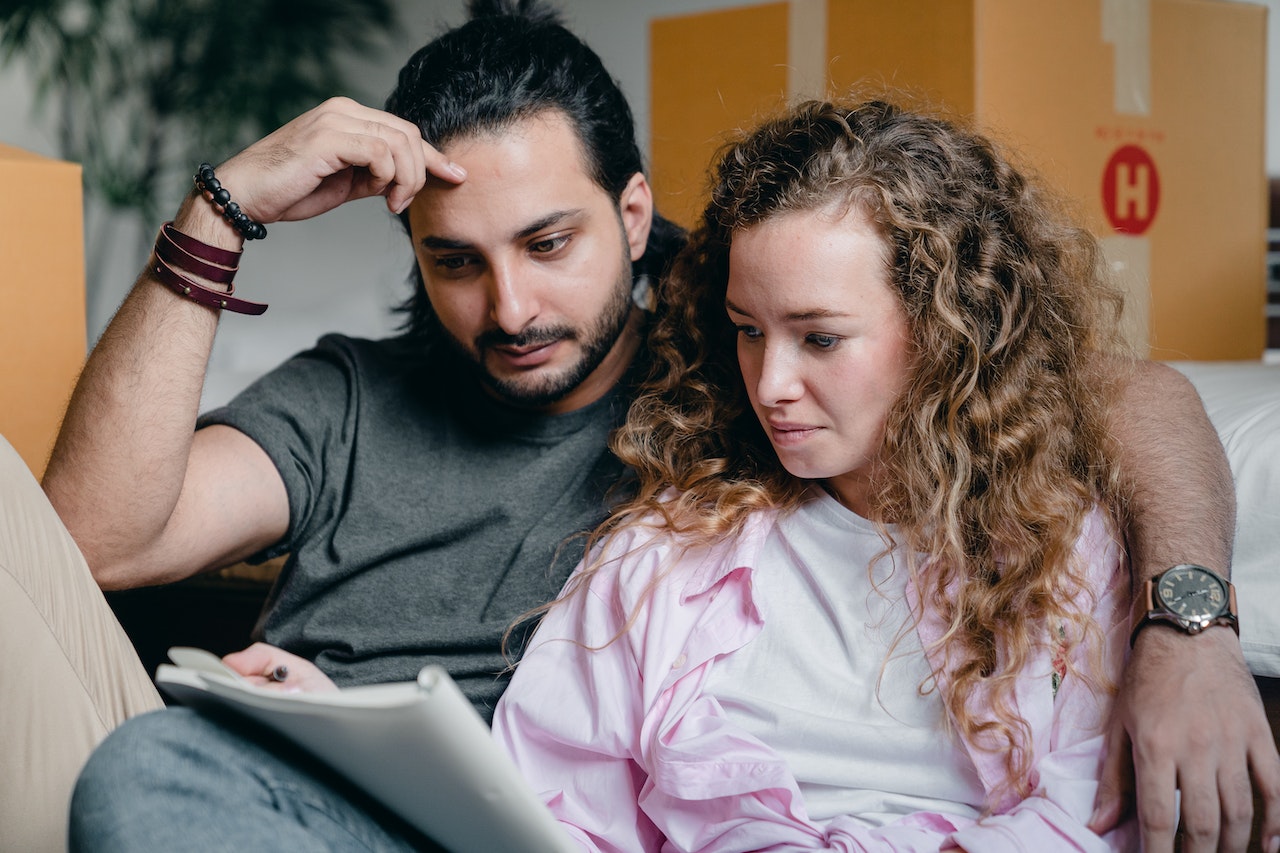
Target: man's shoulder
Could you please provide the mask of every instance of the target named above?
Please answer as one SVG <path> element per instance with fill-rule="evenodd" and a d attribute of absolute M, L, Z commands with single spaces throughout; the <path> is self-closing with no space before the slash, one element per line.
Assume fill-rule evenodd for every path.
<path fill-rule="evenodd" d="M 403 405 L 412 400 L 431 398 L 419 388 L 435 371 L 423 369 L 425 356 L 421 347 L 415 348 L 400 338 L 368 339 L 337 333 L 323 334 L 310 348 L 293 355 L 257 379 L 227 403 L 202 415 L 198 426 L 224 422 L 245 431 L 257 422 L 270 423 L 282 417 L 291 422 L 316 422 L 369 406 Z"/>
<path fill-rule="evenodd" d="M 402 336 L 375 338 L 356 337 L 337 332 L 330 332 L 320 336 L 310 352 L 327 354 L 355 364 L 397 367 L 424 362 L 428 357 L 427 348 Z"/>
<path fill-rule="evenodd" d="M 304 385 L 328 388 L 330 393 L 405 396 L 422 396 L 423 385 L 442 381 L 451 371 L 431 369 L 435 357 L 425 346 L 402 337 L 366 338 L 333 332 L 322 335 L 310 349 L 297 353 L 265 376 L 266 383 L 287 388 L 300 382 Z"/>

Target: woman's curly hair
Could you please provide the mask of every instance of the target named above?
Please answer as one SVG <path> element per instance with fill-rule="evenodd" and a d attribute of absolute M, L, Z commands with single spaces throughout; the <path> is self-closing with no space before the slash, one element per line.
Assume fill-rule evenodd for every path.
<path fill-rule="evenodd" d="M 1099 369 L 1113 347 L 1122 300 L 1103 274 L 1098 243 L 987 139 L 952 122 L 908 112 L 880 100 L 854 105 L 809 101 L 769 121 L 723 150 L 714 173 L 711 199 L 690 242 L 660 286 L 658 315 L 649 337 L 653 370 L 612 443 L 614 451 L 635 472 L 634 493 L 592 537 L 591 546 L 627 525 L 659 516 L 681 543 L 704 542 L 732 534 L 755 509 L 797 507 L 810 487 L 784 470 L 750 406 L 737 363 L 735 332 L 724 308 L 734 233 L 782 214 L 855 208 L 873 221 L 888 248 L 889 278 L 907 315 L 912 359 L 906 389 L 888 415 L 882 455 L 884 478 L 872 497 L 873 514 L 904 552 L 922 602 L 943 619 L 951 685 L 943 699 L 962 734 L 985 748 L 1005 752 L 1011 783 L 1023 787 L 1032 763 L 1027 726 L 1013 711 L 1014 679 L 1035 649 L 1099 634 L 1079 605 L 1084 567 L 1073 565 L 1072 553 L 1084 519 L 1093 506 L 1118 507 L 1106 417 L 1110 369 Z M 971 701 L 981 685 L 994 700 L 995 722 L 982 722 Z"/>

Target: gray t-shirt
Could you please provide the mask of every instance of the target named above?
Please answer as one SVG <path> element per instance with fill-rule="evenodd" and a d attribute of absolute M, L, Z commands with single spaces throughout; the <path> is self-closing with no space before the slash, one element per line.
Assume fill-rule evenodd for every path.
<path fill-rule="evenodd" d="M 268 453 L 282 476 L 290 503 L 290 524 L 283 540 L 254 559 L 290 554 L 257 629 L 263 640 L 315 661 L 339 685 L 414 679 L 423 664 L 441 663 L 487 720 L 505 684 L 501 637 L 517 616 L 553 598 L 583 551 L 579 533 L 602 521 L 607 493 L 624 471 L 606 447 L 608 433 L 622 419 L 629 396 L 620 388 L 585 409 L 553 417 L 504 406 L 484 393 L 471 367 L 440 346 L 430 353 L 400 338 L 372 341 L 329 335 L 250 386 L 225 407 L 203 415 L 198 425 L 227 424 L 248 435 Z M 524 637 L 517 632 L 507 651 L 518 656 Z"/>

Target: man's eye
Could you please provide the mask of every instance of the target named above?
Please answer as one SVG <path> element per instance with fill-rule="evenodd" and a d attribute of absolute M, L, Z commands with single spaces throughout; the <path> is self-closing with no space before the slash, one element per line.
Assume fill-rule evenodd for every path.
<path fill-rule="evenodd" d="M 549 254 L 565 246 L 570 239 L 569 235 L 559 235 L 534 242 L 530 246 L 530 251 L 536 254 Z"/>
<path fill-rule="evenodd" d="M 465 256 L 453 256 L 436 257 L 435 261 L 435 267 L 449 271 L 457 271 L 462 269 L 468 264 L 468 258 Z"/>

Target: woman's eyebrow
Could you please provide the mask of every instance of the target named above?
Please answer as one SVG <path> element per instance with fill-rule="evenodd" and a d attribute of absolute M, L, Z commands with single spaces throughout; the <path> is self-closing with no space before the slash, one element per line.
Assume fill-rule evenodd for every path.
<path fill-rule="evenodd" d="M 788 321 L 802 321 L 818 319 L 845 318 L 853 316 L 852 313 L 824 308 L 815 308 L 789 312 L 783 318 Z M 726 299 L 724 304 L 727 311 L 747 317 L 753 316 L 749 312 L 737 306 L 731 300 Z"/>

